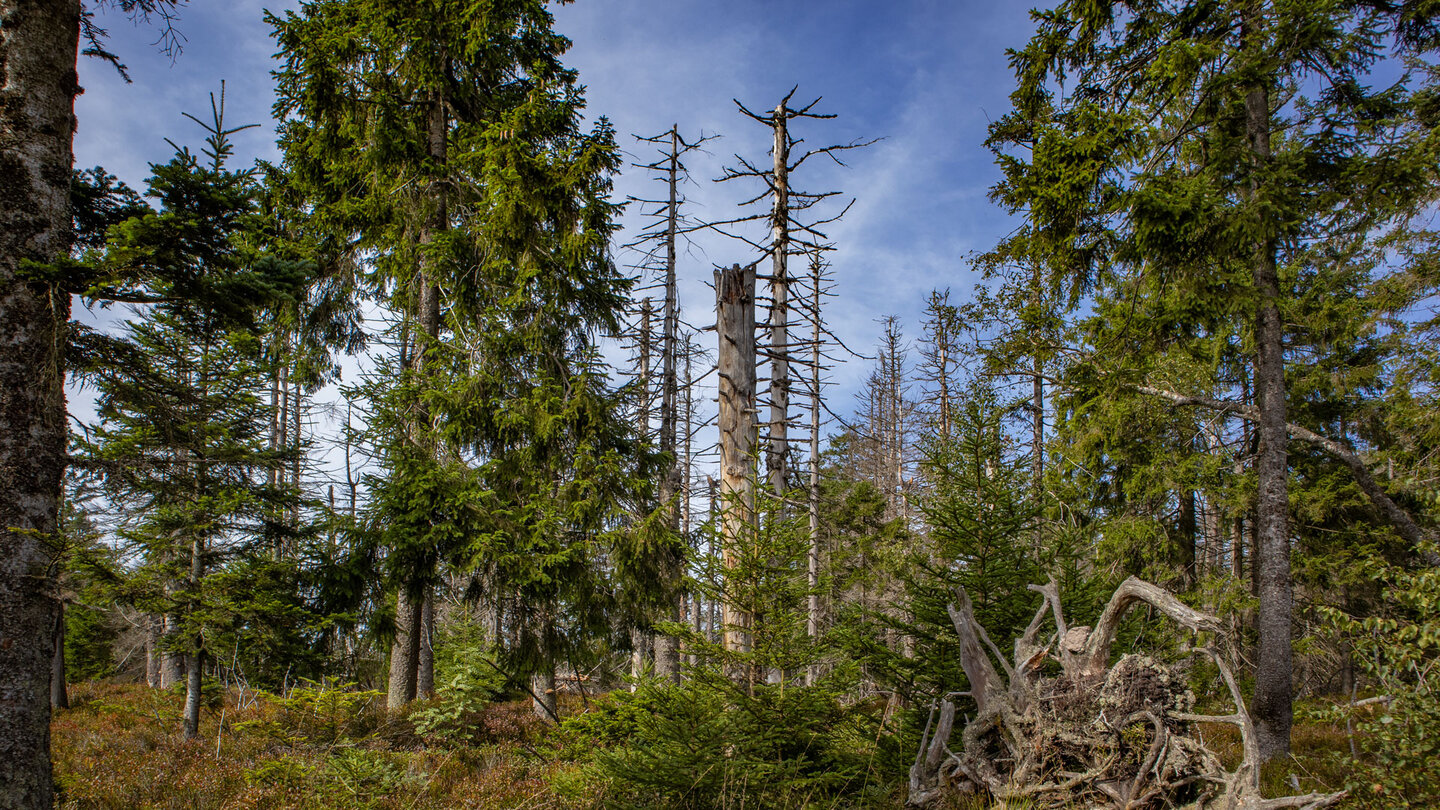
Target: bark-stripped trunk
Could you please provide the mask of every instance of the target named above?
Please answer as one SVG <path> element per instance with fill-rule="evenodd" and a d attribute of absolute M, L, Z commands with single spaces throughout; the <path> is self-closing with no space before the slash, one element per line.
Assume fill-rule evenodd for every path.
<path fill-rule="evenodd" d="M 682 535 L 688 543 L 692 529 L 691 495 L 692 469 L 692 438 L 694 411 L 692 360 L 691 346 L 687 335 L 685 356 L 684 413 L 683 429 L 682 498 Z M 702 594 L 697 590 L 691 594 L 691 603 L 693 626 L 696 635 L 700 636 L 704 628 L 704 619 L 706 607 Z M 698 656 L 692 653 L 689 657 L 689 663 L 693 666 L 698 663 Z"/>
<path fill-rule="evenodd" d="M 653 312 L 651 299 L 647 297 L 641 301 L 640 324 L 638 339 L 639 355 L 637 373 L 639 383 L 637 428 L 642 437 L 650 437 L 651 409 L 651 348 L 653 340 Z M 649 617 L 639 617 L 639 624 L 631 629 L 631 677 L 639 679 L 647 669 L 654 666 L 659 639 L 650 627 Z M 638 680 L 631 684 L 632 691 L 638 687 Z"/>
<path fill-rule="evenodd" d="M 558 702 L 556 688 L 556 679 L 553 665 L 549 665 L 531 676 L 532 708 L 536 715 L 547 722 L 558 722 Z"/>
<path fill-rule="evenodd" d="M 820 310 L 822 286 L 822 266 L 817 252 L 812 265 L 812 333 L 810 381 L 810 428 L 808 506 L 808 519 L 809 543 L 807 557 L 807 635 L 812 642 L 817 642 L 820 635 L 820 595 L 819 591 L 820 545 L 819 511 L 820 507 L 820 469 L 819 462 L 821 419 L 821 325 Z M 814 685 L 820 676 L 819 662 L 811 662 L 806 671 L 806 685 Z"/>
<path fill-rule="evenodd" d="M 787 489 L 788 429 L 790 384 L 788 354 L 789 284 L 787 263 L 790 244 L 789 142 L 786 104 L 782 101 L 774 110 L 771 121 L 773 130 L 773 195 L 771 251 L 772 276 L 770 283 L 772 302 L 768 323 L 770 376 L 769 393 L 770 400 L 769 439 L 766 449 L 767 468 L 770 486 L 777 498 L 783 498 Z"/>
<path fill-rule="evenodd" d="M 1283 326 L 1279 309 L 1280 288 L 1276 265 L 1276 243 L 1268 222 L 1262 221 L 1252 252 L 1251 263 L 1257 299 L 1255 330 L 1255 394 L 1259 412 L 1257 469 L 1258 491 L 1256 512 L 1258 541 L 1256 549 L 1259 647 L 1253 708 L 1260 757 L 1264 762 L 1289 753 L 1292 716 L 1292 602 L 1288 514 L 1288 470 Z M 1255 178 L 1251 180 L 1252 204 L 1258 206 L 1264 194 L 1262 176 L 1271 155 L 1271 130 L 1268 87 L 1263 80 L 1245 96 L 1246 134 Z M 1245 13 L 1246 50 L 1257 50 L 1262 45 L 1258 4 Z"/>
<path fill-rule="evenodd" d="M 49 677 L 56 604 L 50 579 L 50 540 L 56 529 L 67 438 L 61 349 L 69 313 L 69 297 L 16 277 L 24 260 L 49 263 L 69 252 L 71 151 L 80 6 L 76 0 L 0 0 L 0 808 L 49 808 L 53 797 L 49 752 Z"/>
<path fill-rule="evenodd" d="M 758 440 L 758 427 L 755 417 L 755 270 L 753 265 L 743 268 L 736 264 L 730 268 L 716 271 L 719 397 L 719 417 L 721 468 L 719 499 L 724 565 L 727 571 L 735 567 L 737 554 L 745 544 L 754 542 L 755 498 L 755 451 Z M 724 606 L 724 645 L 731 652 L 748 652 L 750 648 L 750 616 L 728 600 Z"/>
<path fill-rule="evenodd" d="M 672 462 L 662 478 L 659 490 L 662 506 L 666 510 L 666 523 L 672 532 L 679 532 L 680 510 L 674 501 L 680 488 L 680 470 L 677 453 L 678 382 L 677 378 L 678 330 L 678 314 L 676 240 L 678 224 L 678 187 L 680 140 L 676 124 L 670 131 L 670 152 L 667 170 L 668 202 L 665 241 L 665 297 L 663 306 L 662 337 L 661 403 L 659 448 Z M 677 639 L 669 635 L 655 637 L 655 661 L 657 676 L 678 682 L 680 650 Z M 679 622 L 683 617 L 683 595 L 679 587 L 682 576 L 677 559 L 666 572 L 674 591 L 673 602 L 667 606 L 667 620 Z"/>
<path fill-rule="evenodd" d="M 303 435 L 302 423 L 303 411 L 303 394 L 299 381 L 295 381 L 293 403 L 293 443 L 291 447 L 294 455 L 291 461 L 291 486 L 295 488 L 295 496 L 290 513 L 290 527 L 298 531 L 300 521 L 300 489 L 302 481 L 302 457 Z"/>
<path fill-rule="evenodd" d="M 1032 496 L 1037 509 L 1044 501 L 1044 364 L 1038 334 L 1032 334 L 1031 366 L 1032 452 Z M 1031 268 L 1031 308 L 1038 313 L 1041 303 L 1041 276 L 1040 265 L 1036 261 Z M 1035 538 L 1037 561 L 1043 545 L 1042 528 L 1043 522 L 1037 516 Z"/>

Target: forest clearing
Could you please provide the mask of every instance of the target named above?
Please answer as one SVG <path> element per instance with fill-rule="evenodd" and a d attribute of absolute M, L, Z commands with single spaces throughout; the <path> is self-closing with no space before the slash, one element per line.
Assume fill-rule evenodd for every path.
<path fill-rule="evenodd" d="M 167 0 L 0 0 L 0 808 L 837 808 L 1219 810 L 1440 807 L 1440 318 L 1440 6 L 1433 0 L 1064 0 L 1043 8 L 795 10 L 796 35 L 762 31 L 765 5 L 518 0 L 281 0 L 269 9 Z M 230 73 L 168 122 L 134 102 L 192 90 L 185 66 Z M 954 50 L 982 82 L 974 98 L 933 95 Z M 676 14 L 699 32 L 656 45 Z"/>

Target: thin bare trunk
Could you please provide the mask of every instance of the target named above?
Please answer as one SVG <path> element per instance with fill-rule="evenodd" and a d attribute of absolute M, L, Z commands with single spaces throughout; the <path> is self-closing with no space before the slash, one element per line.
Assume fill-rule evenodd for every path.
<path fill-rule="evenodd" d="M 183 733 L 186 740 L 196 739 L 199 734 L 199 716 L 202 699 L 202 668 L 205 650 L 203 634 L 197 630 L 192 637 L 186 660 L 186 696 L 183 718 Z M 197 536 L 192 539 L 188 594 L 191 601 L 190 610 L 192 615 L 197 611 L 201 584 L 204 574 L 204 562 L 205 546 L 203 538 Z"/>
<path fill-rule="evenodd" d="M 144 624 L 146 667 L 146 684 L 152 688 L 160 688 L 162 683 L 161 665 L 160 636 L 159 626 L 161 619 L 157 616 L 147 614 L 142 617 Z"/>
<path fill-rule="evenodd" d="M 812 642 L 818 641 L 820 634 L 820 602 L 819 583 L 820 561 L 820 480 L 821 381 L 820 377 L 821 359 L 821 324 L 820 311 L 822 288 L 822 266 L 817 252 L 812 265 L 812 328 L 810 396 L 810 428 L 808 504 L 807 603 L 807 635 Z M 820 675 L 818 662 L 811 662 L 806 671 L 806 685 L 814 685 Z"/>
<path fill-rule="evenodd" d="M 532 696 L 532 707 L 536 715 L 547 722 L 556 722 L 558 718 L 558 705 L 555 672 L 552 664 L 531 676 L 530 685 Z"/>
<path fill-rule="evenodd" d="M 676 240 L 678 225 L 678 183 L 680 167 L 679 160 L 681 144 L 677 126 L 672 126 L 670 133 L 670 155 L 667 169 L 668 201 L 665 241 L 665 296 L 662 315 L 660 449 L 671 461 L 661 481 L 660 492 L 662 506 L 666 510 L 666 522 L 671 531 L 678 533 L 680 526 L 680 508 L 675 501 L 680 488 L 680 469 L 677 447 L 678 400 L 677 357 L 679 351 Z M 678 638 L 665 634 L 656 638 L 655 655 L 657 676 L 678 682 L 680 671 L 680 652 Z M 666 573 L 674 592 L 673 601 L 668 605 L 666 618 L 675 623 L 683 620 L 683 595 L 680 586 L 683 577 L 679 566 L 680 560 L 675 559 Z"/>
<path fill-rule="evenodd" d="M 786 104 L 783 100 L 775 109 L 771 118 L 773 133 L 773 205 L 771 217 L 771 270 L 770 289 L 772 301 L 769 317 L 770 409 L 769 440 L 765 450 L 770 486 L 777 498 L 784 498 L 788 485 L 788 427 L 790 382 L 788 352 L 789 289 L 788 256 L 790 245 L 790 210 L 789 163 L 790 145 Z"/>

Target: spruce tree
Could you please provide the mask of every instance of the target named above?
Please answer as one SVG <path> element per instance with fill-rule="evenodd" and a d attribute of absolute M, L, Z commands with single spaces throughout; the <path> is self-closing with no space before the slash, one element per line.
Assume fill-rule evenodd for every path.
<path fill-rule="evenodd" d="M 516 589 L 495 599 L 521 611 L 520 668 L 551 673 L 568 640 L 560 623 L 562 593 L 596 595 L 590 542 L 613 527 L 614 509 L 634 488 L 638 447 L 616 417 L 618 404 L 606 383 L 593 341 L 602 333 L 615 334 L 629 284 L 607 257 L 615 207 L 608 199 L 610 173 L 619 167 L 611 128 L 603 118 L 587 132 L 580 125 L 583 98 L 574 73 L 559 61 L 570 43 L 553 32 L 551 15 L 539 0 L 517 0 L 481 5 L 445 0 L 417 5 L 381 0 L 320 0 L 271 20 L 283 52 L 278 105 L 287 165 L 320 223 L 369 259 L 374 291 L 403 318 L 404 370 L 384 399 L 380 451 L 387 474 L 380 520 L 414 514 L 404 506 L 445 495 L 484 492 L 480 502 L 468 504 L 488 521 L 479 533 L 387 535 L 408 545 L 389 549 L 400 597 L 388 703 L 397 708 L 414 696 L 421 601 L 441 559 L 453 555 L 494 576 L 494 586 Z"/>
<path fill-rule="evenodd" d="M 286 459 L 266 448 L 266 417 L 261 397 L 267 378 L 261 347 L 262 313 L 295 294 L 305 282 L 309 266 L 247 250 L 245 232 L 252 223 L 258 189 L 251 172 L 230 170 L 226 165 L 231 152 L 221 101 L 214 106 L 203 156 L 182 147 L 168 164 L 154 165 L 147 186 L 159 209 L 116 225 L 97 264 L 116 273 L 138 269 L 151 281 L 145 291 L 155 303 L 137 313 L 119 337 L 94 339 L 104 357 L 92 358 L 86 379 L 96 387 L 100 421 L 82 447 L 88 467 L 99 472 L 108 500 L 120 512 L 123 538 L 141 552 L 142 565 L 130 574 L 129 599 L 170 619 L 169 651 L 186 656 L 185 736 L 198 735 L 203 669 L 213 627 L 247 598 L 247 593 L 213 587 L 213 576 L 224 561 L 273 544 L 266 531 L 268 516 L 292 494 L 266 484 L 265 472 Z"/>
<path fill-rule="evenodd" d="M 1427 198 L 1436 160 L 1424 134 L 1409 124 L 1410 90 L 1405 82 L 1377 90 L 1365 84 L 1381 56 L 1433 48 L 1434 35 L 1424 16 L 1408 6 L 1242 2 L 1165 4 L 1068 2 L 1036 15 L 1037 35 L 1011 58 L 1018 80 L 1014 111 L 992 127 L 991 141 L 1007 174 L 995 197 L 1030 220 L 1014 251 L 1040 262 L 1058 287 L 1076 296 L 1114 293 L 1134 276 L 1187 293 L 1174 301 L 1196 330 L 1221 319 L 1241 335 L 1254 397 L 1257 491 L 1256 507 L 1259 648 L 1254 711 L 1263 758 L 1287 754 L 1291 719 L 1291 591 L 1286 321 L 1307 273 L 1330 273 L 1334 263 L 1314 261 L 1317 245 L 1340 251 L 1385 230 Z M 1114 358 L 1114 339 L 1092 356 Z"/>

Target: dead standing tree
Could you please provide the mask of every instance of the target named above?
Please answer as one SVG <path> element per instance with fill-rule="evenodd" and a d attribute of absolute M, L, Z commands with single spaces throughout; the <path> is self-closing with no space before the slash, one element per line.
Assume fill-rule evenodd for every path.
<path fill-rule="evenodd" d="M 755 453 L 758 442 L 758 425 L 756 420 L 755 265 L 737 266 L 714 271 L 717 305 L 720 459 L 719 509 L 724 568 L 728 571 L 736 565 L 737 551 L 754 536 L 755 506 Z M 724 606 L 724 646 L 729 652 L 746 653 L 750 648 L 750 618 L 728 602 Z"/>
<path fill-rule="evenodd" d="M 678 368 L 682 352 L 677 267 L 677 242 L 680 236 L 694 228 L 684 220 L 681 211 L 684 200 L 679 188 L 689 175 L 683 161 L 685 156 L 716 137 L 703 135 L 690 142 L 680 135 L 676 124 L 667 131 L 655 136 L 636 136 L 639 141 L 660 147 L 657 160 L 635 166 L 657 173 L 667 192 L 663 200 L 632 198 L 634 202 L 655 207 L 643 211 L 653 222 L 630 247 L 648 247 L 647 258 L 661 273 L 664 295 L 660 349 L 660 403 L 659 450 L 673 461 L 660 480 L 659 501 L 666 514 L 666 525 L 678 535 L 683 510 L 677 500 L 688 495 L 689 469 L 681 469 L 678 443 L 679 401 Z M 659 676 L 672 679 L 679 677 L 679 647 L 674 637 L 660 636 L 654 639 L 655 669 Z M 667 574 L 675 590 L 674 602 L 667 607 L 665 619 L 678 622 L 682 617 L 683 596 L 680 586 L 683 576 L 678 559 Z"/>
<path fill-rule="evenodd" d="M 977 715 L 962 728 L 960 752 L 949 749 L 957 708 L 952 695 L 944 696 L 927 721 L 909 779 L 909 806 L 928 807 L 949 791 L 985 793 L 1003 802 L 1022 801 L 1031 808 L 1100 807 L 1135 809 L 1184 806 L 1196 810 L 1275 810 L 1282 807 L 1316 810 L 1339 803 L 1344 792 L 1263 799 L 1259 787 L 1259 755 L 1254 726 L 1228 663 L 1211 647 L 1200 649 L 1215 663 L 1235 705 L 1228 715 L 1196 715 L 1182 674 L 1144 655 L 1125 654 L 1112 666 L 1109 659 L 1121 619 L 1134 606 L 1144 604 L 1193 632 L 1222 633 L 1218 618 L 1192 609 L 1161 588 L 1131 576 L 1116 590 L 1093 628 L 1067 626 L 1056 581 L 1030 587 L 1045 598 L 1031 622 L 1014 646 L 1013 659 L 1007 659 L 975 618 L 968 594 L 961 587 L 948 611 L 959 638 L 959 655 Z M 1236 768 L 1228 771 L 1196 732 L 1196 723 L 1230 723 L 1240 730 L 1243 757 Z M 1038 641 L 1048 613 L 1056 629 L 1048 642 Z M 1048 658 L 1059 662 L 1061 673 L 1051 678 L 1041 667 Z"/>
<path fill-rule="evenodd" d="M 833 216 L 808 221 L 801 216 L 825 200 L 839 195 L 838 191 L 810 192 L 792 188 L 791 177 L 809 158 L 824 155 L 843 167 L 837 153 L 873 144 L 875 140 L 832 145 L 806 151 L 792 159 L 795 148 L 804 142 L 790 133 L 790 122 L 799 119 L 831 119 L 837 116 L 813 112 L 819 98 L 798 109 L 789 105 L 797 89 L 793 88 L 771 112 L 757 114 L 735 99 L 741 113 L 772 130 L 771 166 L 764 169 L 736 154 L 740 168 L 727 168 L 720 182 L 744 178 L 760 179 L 765 185 L 765 191 L 740 205 L 751 205 L 769 199 L 769 212 L 711 224 L 717 231 L 746 242 L 771 257 L 771 275 L 767 278 L 770 296 L 766 347 L 761 353 L 769 362 L 768 418 L 765 451 L 768 483 L 778 498 L 784 498 L 789 487 L 790 365 L 806 363 L 793 359 L 789 331 L 791 308 L 788 257 L 831 249 L 819 228 L 838 220 L 848 210 L 849 205 Z M 727 230 L 728 226 L 761 220 L 769 222 L 769 239 L 759 243 Z"/>

